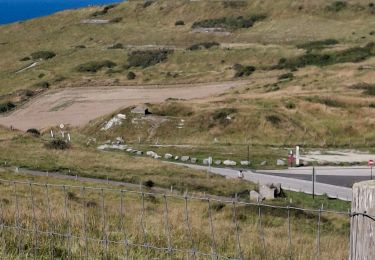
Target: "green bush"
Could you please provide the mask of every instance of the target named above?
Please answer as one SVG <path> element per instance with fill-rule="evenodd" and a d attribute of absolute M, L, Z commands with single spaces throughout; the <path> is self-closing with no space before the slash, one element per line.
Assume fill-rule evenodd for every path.
<path fill-rule="evenodd" d="M 235 71 L 235 77 L 240 77 L 249 76 L 257 69 L 253 66 L 244 66 L 240 64 L 235 64 L 233 67 L 233 68 Z"/>
<path fill-rule="evenodd" d="M 114 17 L 116 18 L 112 18 L 112 19 L 108 21 L 111 23 L 117 23 L 121 22 L 123 18 L 121 17 Z"/>
<path fill-rule="evenodd" d="M 127 64 L 126 68 L 135 67 L 139 67 L 144 68 L 152 66 L 167 60 L 168 56 L 174 51 L 168 50 L 148 50 L 146 51 L 135 51 L 128 54 Z"/>
<path fill-rule="evenodd" d="M 334 45 L 338 44 L 339 42 L 337 40 L 333 39 L 325 39 L 327 40 L 315 41 L 314 41 L 297 45 L 297 48 L 305 49 L 309 50 L 316 49 L 321 49 L 327 46 Z"/>
<path fill-rule="evenodd" d="M 224 8 L 239 8 L 244 7 L 248 4 L 247 3 L 246 1 L 235 1 L 232 0 L 228 1 L 223 1 L 222 3 Z"/>
<path fill-rule="evenodd" d="M 46 146 L 47 148 L 59 150 L 65 150 L 70 148 L 72 146 L 67 141 L 60 139 L 54 139 L 47 143 Z"/>
<path fill-rule="evenodd" d="M 49 88 L 50 84 L 46 81 L 40 81 L 42 82 L 35 83 L 33 86 L 37 88 L 42 88 L 46 89 Z"/>
<path fill-rule="evenodd" d="M 74 47 L 77 49 L 84 49 L 87 47 L 84 45 L 78 45 Z"/>
<path fill-rule="evenodd" d="M 192 51 L 202 49 L 210 49 L 210 48 L 215 46 L 219 46 L 221 45 L 217 42 L 213 42 L 215 41 L 211 42 L 205 42 L 194 44 L 187 48 L 187 50 L 191 50 Z"/>
<path fill-rule="evenodd" d="M 357 89 L 363 90 L 363 94 L 373 96 L 375 96 L 375 84 L 362 83 L 358 83 L 360 84 L 356 84 L 350 88 Z"/>
<path fill-rule="evenodd" d="M 345 104 L 337 100 L 332 98 L 326 97 L 312 96 L 314 97 L 306 97 L 305 100 L 314 103 L 318 103 L 331 107 L 345 107 Z"/>
<path fill-rule="evenodd" d="M 17 106 L 11 102 L 7 102 L 5 103 L 0 103 L 0 113 L 4 113 L 12 110 Z"/>
<path fill-rule="evenodd" d="M 104 60 L 100 61 L 91 61 L 80 65 L 76 67 L 76 71 L 81 72 L 92 72 L 94 73 L 98 71 L 103 68 L 112 68 L 116 66 L 117 66 L 117 64 L 111 61 L 107 60 Z"/>
<path fill-rule="evenodd" d="M 142 7 L 143 5 L 143 8 L 146 8 L 152 5 L 154 2 L 153 0 L 147 0 L 143 3 Z"/>
<path fill-rule="evenodd" d="M 29 61 L 30 59 L 30 57 L 23 57 L 25 58 L 21 58 L 20 61 Z"/>
<path fill-rule="evenodd" d="M 37 60 L 37 59 L 46 60 L 51 59 L 57 55 L 54 52 L 50 51 L 37 51 L 39 52 L 35 52 L 31 54 L 32 59 Z"/>
<path fill-rule="evenodd" d="M 311 65 L 322 66 L 333 65 L 333 64 L 349 62 L 360 62 L 375 55 L 375 43 L 370 43 L 363 47 L 355 47 L 348 49 L 336 52 L 326 53 L 308 53 L 303 55 L 296 58 L 291 59 L 281 58 L 276 68 L 281 69 L 291 69 L 303 67 Z"/>
<path fill-rule="evenodd" d="M 175 22 L 175 26 L 181 26 L 185 25 L 184 21 L 180 20 L 179 20 Z"/>
<path fill-rule="evenodd" d="M 36 136 L 36 137 L 41 135 L 39 131 L 40 130 L 38 130 L 34 128 L 30 128 L 32 129 L 28 129 L 26 132 L 34 136 Z"/>
<path fill-rule="evenodd" d="M 134 72 L 130 71 L 127 73 L 127 78 L 128 80 L 132 80 L 136 78 L 136 74 Z"/>
<path fill-rule="evenodd" d="M 123 44 L 119 43 L 113 45 L 109 47 L 107 48 L 109 49 L 123 49 L 124 48 Z"/>
<path fill-rule="evenodd" d="M 347 8 L 347 3 L 343 1 L 336 1 L 331 4 L 332 5 L 327 6 L 327 10 L 334 12 L 339 12 L 346 8 Z"/>
<path fill-rule="evenodd" d="M 285 107 L 288 109 L 295 109 L 296 108 L 296 104 L 295 103 L 291 101 L 287 101 L 285 104 Z"/>
<path fill-rule="evenodd" d="M 283 74 L 278 77 L 279 80 L 292 80 L 294 78 L 294 74 L 290 72 L 288 73 Z"/>
<path fill-rule="evenodd" d="M 95 17 L 107 14 L 109 10 L 114 8 L 118 5 L 116 4 L 111 4 L 106 6 L 105 6 L 102 10 L 94 12 L 91 16 Z"/>
<path fill-rule="evenodd" d="M 236 112 L 239 111 L 235 108 L 222 108 L 217 110 L 212 113 L 212 119 L 214 122 L 210 125 L 214 127 L 215 123 L 219 123 L 221 125 L 225 126 L 229 124 L 230 122 L 231 121 L 226 118 L 232 114 L 238 113 Z"/>
<path fill-rule="evenodd" d="M 266 120 L 273 125 L 278 125 L 280 124 L 282 120 L 281 119 L 278 115 L 268 115 L 270 116 L 266 116 Z"/>
<path fill-rule="evenodd" d="M 267 17 L 264 15 L 255 15 L 245 18 L 243 16 L 233 17 L 224 17 L 213 19 L 208 19 L 200 21 L 194 22 L 192 26 L 192 28 L 223 28 L 232 29 L 249 28 L 253 26 L 255 22 L 262 20 L 263 20 Z"/>

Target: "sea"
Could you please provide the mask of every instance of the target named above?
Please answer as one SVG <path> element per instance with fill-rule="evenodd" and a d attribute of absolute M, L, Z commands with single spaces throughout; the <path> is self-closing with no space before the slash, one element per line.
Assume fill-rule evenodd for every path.
<path fill-rule="evenodd" d="M 113 3 L 123 1 L 117 0 L 0 0 L 0 25 L 11 23 L 48 15 L 52 14 L 56 12 L 68 9 L 73 9 L 95 5 L 101 5 Z"/>

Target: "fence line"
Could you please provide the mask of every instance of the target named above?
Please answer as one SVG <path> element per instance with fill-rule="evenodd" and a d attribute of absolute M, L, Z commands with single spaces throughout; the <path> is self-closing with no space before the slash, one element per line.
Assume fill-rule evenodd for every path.
<path fill-rule="evenodd" d="M 38 183 L 0 179 L 0 235 L 2 243 L 1 252 L 3 258 L 28 255 L 36 258 L 43 257 L 52 258 L 59 256 L 69 259 L 79 257 L 87 259 L 96 258 L 111 259 L 116 254 L 126 259 L 142 256 L 163 256 L 169 259 L 179 258 L 183 256 L 193 259 L 200 258 L 223 259 L 245 259 L 255 255 L 265 258 L 281 250 L 287 259 L 302 253 L 305 245 L 299 243 L 297 237 L 303 237 L 306 232 L 316 236 L 316 245 L 307 253 L 320 259 L 322 255 L 327 253 L 326 247 L 322 248 L 321 239 L 328 241 L 331 236 L 337 238 L 342 233 L 329 229 L 329 216 L 339 217 L 348 222 L 351 217 L 366 214 L 320 209 L 308 209 L 292 206 L 270 205 L 257 202 L 239 201 L 237 197 L 231 200 L 197 196 L 155 193 L 150 191 L 139 191 L 99 187 Z M 275 242 L 279 245 L 274 250 L 270 242 L 274 233 L 286 238 Z M 305 225 L 306 230 L 299 230 L 299 224 Z"/>

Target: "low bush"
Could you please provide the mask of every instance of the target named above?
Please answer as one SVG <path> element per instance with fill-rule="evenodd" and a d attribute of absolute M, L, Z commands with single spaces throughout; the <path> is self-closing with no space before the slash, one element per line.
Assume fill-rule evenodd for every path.
<path fill-rule="evenodd" d="M 167 60 L 168 56 L 174 51 L 168 50 L 148 50 L 146 51 L 135 51 L 128 54 L 127 64 L 126 68 L 135 67 L 139 67 L 144 68 L 152 66 Z"/>
<path fill-rule="evenodd" d="M 76 71 L 81 72 L 92 72 L 94 73 L 98 71 L 103 68 L 112 68 L 116 66 L 117 66 L 117 64 L 111 61 L 107 60 L 104 60 L 100 61 L 92 61 L 84 63 L 76 67 Z"/>
<path fill-rule="evenodd" d="M 210 122 L 210 127 L 212 127 L 217 124 L 219 124 L 223 126 L 227 126 L 231 121 L 228 118 L 229 116 L 238 112 L 239 111 L 235 108 L 222 108 L 213 112 L 211 116 L 212 120 L 211 124 Z"/>
<path fill-rule="evenodd" d="M 0 103 L 0 113 L 4 113 L 12 110 L 17 106 L 11 102 L 7 102 L 5 103 Z"/>
<path fill-rule="evenodd" d="M 42 88 L 46 89 L 49 88 L 50 85 L 49 82 L 45 81 L 40 81 L 42 82 L 38 82 L 33 85 L 34 87 L 38 88 Z"/>
<path fill-rule="evenodd" d="M 211 42 L 205 42 L 194 44 L 187 48 L 187 50 L 191 50 L 191 51 L 203 49 L 209 49 L 215 46 L 219 46 L 221 45 L 217 42 L 213 42 L 215 41 Z"/>
<path fill-rule="evenodd" d="M 130 71 L 127 73 L 127 79 L 130 80 L 134 80 L 136 78 L 136 74 L 134 72 Z"/>
<path fill-rule="evenodd" d="M 25 92 L 25 96 L 27 97 L 31 97 L 34 96 L 35 92 L 34 94 L 34 91 L 30 90 L 26 90 Z"/>
<path fill-rule="evenodd" d="M 363 94 L 373 96 L 375 96 L 375 84 L 362 83 L 358 83 L 360 84 L 356 84 L 350 88 L 357 89 L 363 90 Z"/>
<path fill-rule="evenodd" d="M 112 23 L 117 23 L 121 22 L 123 18 L 121 17 L 117 17 L 110 19 L 109 22 Z"/>
<path fill-rule="evenodd" d="M 28 129 L 26 132 L 34 136 L 36 136 L 36 137 L 41 135 L 39 130 L 38 130 L 34 128 L 30 128 L 32 129 Z"/>
<path fill-rule="evenodd" d="M 375 43 L 370 43 L 363 47 L 355 47 L 348 49 L 340 51 L 328 53 L 308 53 L 304 55 L 292 59 L 288 59 L 284 58 L 280 59 L 278 64 L 275 68 L 282 69 L 291 69 L 303 67 L 311 65 L 322 66 L 333 65 L 333 64 L 349 62 L 360 62 L 375 55 Z"/>
<path fill-rule="evenodd" d="M 74 47 L 77 49 L 84 49 L 87 47 L 84 45 L 78 45 Z"/>
<path fill-rule="evenodd" d="M 194 22 L 192 26 L 192 28 L 221 28 L 232 29 L 249 28 L 253 26 L 255 22 L 262 20 L 263 20 L 267 17 L 264 15 L 254 15 L 246 18 L 242 16 L 234 17 L 224 17 L 213 19 L 208 19 L 200 21 Z"/>
<path fill-rule="evenodd" d="M 288 109 L 295 109 L 296 108 L 296 104 L 295 103 L 291 101 L 287 101 L 285 104 L 285 107 Z"/>
<path fill-rule="evenodd" d="M 282 120 L 281 119 L 278 115 L 268 115 L 267 117 L 266 115 L 266 120 L 273 125 L 278 125 L 280 124 Z"/>
<path fill-rule="evenodd" d="M 235 77 L 240 77 L 249 76 L 257 69 L 253 66 L 246 66 L 239 64 L 235 64 L 233 67 L 233 68 L 235 71 Z"/>
<path fill-rule="evenodd" d="M 153 0 L 147 0 L 143 3 L 142 7 L 145 8 L 146 8 L 152 5 L 154 2 Z"/>
<path fill-rule="evenodd" d="M 184 117 L 193 115 L 194 113 L 193 109 L 189 106 L 176 102 L 171 101 L 173 102 L 166 102 L 160 105 L 153 107 L 152 108 L 152 113 L 155 115 L 163 116 L 180 117 Z"/>
<path fill-rule="evenodd" d="M 32 59 L 36 60 L 40 59 L 41 60 L 46 60 L 51 59 L 57 55 L 54 52 L 50 51 L 37 51 L 39 52 L 35 52 L 30 55 L 32 58 Z"/>
<path fill-rule="evenodd" d="M 224 8 L 238 8 L 245 7 L 247 6 L 247 2 L 245 1 L 236 1 L 230 0 L 232 1 L 223 1 L 222 4 Z"/>
<path fill-rule="evenodd" d="M 330 11 L 335 12 L 339 12 L 346 8 L 347 8 L 348 4 L 346 2 L 342 1 L 336 1 L 334 2 L 328 6 L 327 5 L 327 10 Z"/>
<path fill-rule="evenodd" d="M 292 80 L 294 78 L 294 74 L 290 72 L 288 73 L 283 74 L 278 77 L 278 80 Z"/>
<path fill-rule="evenodd" d="M 151 180 L 147 180 L 144 184 L 145 187 L 150 188 L 154 187 L 155 183 Z"/>
<path fill-rule="evenodd" d="M 95 17 L 107 14 L 109 10 L 114 8 L 118 5 L 116 4 L 111 4 L 106 6 L 105 6 L 102 10 L 94 12 L 91 16 Z"/>
<path fill-rule="evenodd" d="M 310 50 L 315 49 L 321 49 L 326 47 L 327 46 L 335 45 L 339 43 L 337 40 L 333 39 L 325 39 L 327 40 L 315 41 L 314 41 L 297 45 L 297 48 Z"/>
<path fill-rule="evenodd" d="M 179 20 L 175 22 L 175 26 L 181 26 L 185 25 L 184 21 L 180 20 Z"/>
<path fill-rule="evenodd" d="M 109 47 L 107 48 L 109 49 L 123 49 L 124 48 L 123 44 L 119 43 L 113 45 Z"/>
<path fill-rule="evenodd" d="M 71 147 L 70 143 L 64 140 L 60 139 L 54 139 L 47 143 L 46 146 L 47 148 L 59 150 L 65 150 L 70 148 Z"/>
<path fill-rule="evenodd" d="M 20 61 L 29 61 L 30 59 L 30 57 L 23 57 L 25 58 L 21 58 Z"/>
<path fill-rule="evenodd" d="M 314 97 L 306 97 L 305 100 L 314 103 L 318 103 L 331 107 L 345 107 L 345 104 L 337 100 L 332 98 L 326 97 L 312 96 Z"/>

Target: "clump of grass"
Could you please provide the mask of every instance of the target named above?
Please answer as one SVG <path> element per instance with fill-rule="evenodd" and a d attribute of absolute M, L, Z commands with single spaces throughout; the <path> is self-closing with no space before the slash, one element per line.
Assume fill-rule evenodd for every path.
<path fill-rule="evenodd" d="M 29 130 L 25 131 L 33 136 L 38 137 L 41 135 L 40 131 L 34 128 L 30 128 L 32 129 L 27 129 Z"/>
<path fill-rule="evenodd" d="M 266 18 L 266 15 L 253 15 L 249 17 L 237 16 L 239 17 L 224 17 L 213 19 L 208 19 L 200 21 L 197 21 L 193 23 L 192 28 L 221 28 L 232 29 L 249 28 L 253 26 L 255 22 L 263 20 Z"/>
<path fill-rule="evenodd" d="M 127 79 L 130 80 L 134 80 L 136 78 L 136 74 L 134 72 L 130 71 L 127 73 Z"/>
<path fill-rule="evenodd" d="M 35 52 L 30 55 L 32 59 L 37 60 L 46 60 L 51 59 L 57 55 L 54 52 L 50 51 L 38 51 L 36 52 Z"/>
<path fill-rule="evenodd" d="M 222 108 L 213 112 L 211 116 L 211 121 L 209 125 L 209 127 L 214 127 L 212 126 L 218 125 L 227 126 L 231 121 L 228 117 L 238 112 L 239 111 L 235 108 Z"/>
<path fill-rule="evenodd" d="M 358 83 L 360 84 L 357 84 L 351 87 L 351 88 L 355 89 L 359 89 L 363 90 L 363 94 L 373 96 L 375 96 L 375 84 L 362 83 Z"/>
<path fill-rule="evenodd" d="M 328 6 L 327 5 L 327 10 L 333 12 L 339 12 L 347 8 L 348 4 L 346 2 L 342 1 L 336 1 L 334 2 Z"/>
<path fill-rule="evenodd" d="M 184 21 L 182 20 L 178 20 L 175 22 L 175 26 L 181 26 L 185 25 Z"/>
<path fill-rule="evenodd" d="M 142 7 L 145 8 L 146 8 L 152 5 L 154 2 L 153 0 L 147 0 L 143 3 Z"/>
<path fill-rule="evenodd" d="M 239 64 L 235 64 L 233 67 L 233 68 L 235 71 L 235 77 L 240 77 L 249 76 L 257 69 L 253 66 L 246 66 Z"/>
<path fill-rule="evenodd" d="M 123 18 L 121 17 L 116 17 L 111 19 L 110 18 L 109 23 L 117 23 L 121 22 Z"/>
<path fill-rule="evenodd" d="M 292 80 L 294 78 L 294 74 L 290 72 L 288 73 L 283 74 L 278 77 L 279 80 Z"/>
<path fill-rule="evenodd" d="M 0 103 L 0 113 L 4 113 L 12 110 L 17 106 L 14 103 L 10 102 L 6 102 L 4 103 Z"/>
<path fill-rule="evenodd" d="M 101 61 L 92 61 L 84 63 L 76 67 L 76 71 L 79 72 L 92 72 L 94 73 L 98 71 L 103 68 L 112 68 L 116 66 L 117 66 L 117 64 L 109 60 L 103 60 Z"/>
<path fill-rule="evenodd" d="M 47 143 L 46 146 L 47 148 L 59 150 L 65 150 L 70 148 L 71 147 L 70 143 L 64 140 L 60 139 L 54 139 Z"/>
<path fill-rule="evenodd" d="M 21 61 L 29 61 L 30 59 L 30 57 L 24 57 L 19 60 Z"/>
<path fill-rule="evenodd" d="M 306 49 L 306 50 L 319 49 L 325 48 L 327 46 L 335 45 L 339 43 L 337 40 L 333 39 L 325 39 L 327 40 L 315 41 L 314 41 L 297 45 L 297 48 Z"/>
<path fill-rule="evenodd" d="M 47 89 L 47 87 L 48 89 L 50 85 L 49 82 L 45 81 L 40 81 L 42 82 L 38 82 L 33 85 L 34 87 Z"/>
<path fill-rule="evenodd" d="M 146 51 L 135 51 L 128 54 L 127 64 L 126 68 L 135 67 L 139 67 L 144 68 L 152 66 L 167 60 L 168 56 L 174 51 L 168 50 L 148 50 Z"/>
<path fill-rule="evenodd" d="M 215 41 L 211 42 L 205 42 L 194 44 L 187 48 L 187 50 L 191 50 L 191 51 L 203 49 L 209 49 L 216 46 L 220 46 L 221 45 L 217 42 L 213 42 Z"/>
<path fill-rule="evenodd" d="M 116 4 L 111 4 L 106 6 L 102 9 L 102 10 L 94 12 L 91 16 L 95 17 L 107 14 L 109 10 L 114 8 L 118 5 Z"/>
<path fill-rule="evenodd" d="M 107 48 L 109 49 L 123 49 L 124 48 L 123 44 L 119 43 L 117 43 L 109 47 Z"/>
<path fill-rule="evenodd" d="M 292 101 L 288 101 L 285 103 L 285 107 L 288 109 L 295 109 L 296 108 L 296 104 Z"/>
<path fill-rule="evenodd" d="M 267 122 L 271 123 L 273 125 L 278 125 L 280 124 L 282 120 L 281 119 L 278 115 L 270 115 L 266 116 L 266 118 Z"/>
<path fill-rule="evenodd" d="M 305 97 L 305 100 L 309 102 L 315 103 L 319 103 L 330 107 L 345 107 L 345 104 L 335 99 L 328 97 L 324 97 L 315 96 L 311 97 Z"/>
<path fill-rule="evenodd" d="M 375 43 L 370 43 L 363 47 L 356 47 L 348 49 L 342 51 L 327 53 L 308 53 L 304 55 L 292 59 L 288 59 L 284 58 L 280 59 L 278 64 L 275 68 L 282 69 L 291 69 L 303 67 L 311 65 L 320 66 L 324 66 L 331 65 L 339 63 L 354 62 L 360 62 L 365 60 L 375 55 Z"/>
<path fill-rule="evenodd" d="M 183 117 L 190 116 L 194 114 L 194 112 L 192 108 L 183 104 L 176 102 L 166 102 L 162 104 L 154 107 L 152 107 L 152 110 L 153 114 L 163 116 Z"/>
<path fill-rule="evenodd" d="M 243 7 L 242 8 L 247 6 L 247 2 L 245 1 L 223 1 L 222 4 L 224 8 L 239 8 Z"/>

